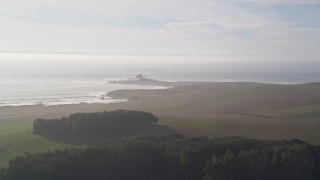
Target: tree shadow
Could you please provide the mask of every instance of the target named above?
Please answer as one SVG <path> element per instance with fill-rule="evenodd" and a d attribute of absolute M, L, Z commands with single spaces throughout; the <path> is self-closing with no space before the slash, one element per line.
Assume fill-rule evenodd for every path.
<path fill-rule="evenodd" d="M 156 137 L 168 135 L 170 136 L 175 135 L 181 135 L 178 131 L 170 127 L 164 125 L 154 124 L 153 125 L 148 127 L 144 129 L 139 132 L 129 133 L 119 133 L 118 135 L 110 136 L 78 136 L 70 135 L 66 134 L 66 135 L 44 134 L 35 134 L 55 142 L 58 142 L 66 144 L 82 145 L 93 146 L 101 143 L 114 141 L 128 138 L 136 136 L 154 136 Z"/>

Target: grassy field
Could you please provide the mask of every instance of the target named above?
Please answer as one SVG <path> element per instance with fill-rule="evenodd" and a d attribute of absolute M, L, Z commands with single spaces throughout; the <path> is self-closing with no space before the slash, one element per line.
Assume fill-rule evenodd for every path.
<path fill-rule="evenodd" d="M 319 144 L 320 131 L 319 130 L 320 124 L 318 120 L 312 121 L 313 120 L 301 122 L 299 121 L 294 121 L 290 122 L 288 121 L 265 123 L 238 122 L 221 120 L 197 119 L 187 119 L 171 117 L 162 117 L 159 119 L 159 123 L 173 128 L 179 132 L 187 136 L 202 136 L 213 137 L 236 136 L 241 136 L 262 139 L 300 139 L 312 143 Z"/>
<path fill-rule="evenodd" d="M 223 122 L 215 120 L 205 119 L 190 119 L 171 117 L 160 117 L 159 120 L 159 124 L 160 124 L 171 127 L 175 129 L 179 132 L 185 135 L 190 136 L 210 136 L 210 131 L 216 127 L 223 123 Z"/>
<path fill-rule="evenodd" d="M 259 115 L 268 116 L 282 118 L 302 118 L 306 119 L 315 118 L 320 118 L 320 111 L 319 106 L 305 106 L 301 107 L 286 108 L 280 109 L 271 109 L 262 111 L 250 112 L 257 115 Z"/>
<path fill-rule="evenodd" d="M 6 166 L 10 159 L 28 152 L 38 152 L 69 147 L 80 147 L 75 145 L 52 141 L 32 134 L 32 121 L 37 118 L 59 118 L 77 112 L 92 112 L 108 110 L 108 111 L 120 109 L 137 110 L 149 111 L 159 117 L 159 124 L 171 127 L 186 136 L 206 136 L 211 137 L 234 136 L 242 136 L 263 139 L 300 139 L 315 144 L 320 144 L 320 84 L 302 85 L 273 85 L 254 83 L 197 83 L 194 85 L 179 86 L 171 89 L 159 90 L 128 90 L 113 92 L 113 97 L 128 98 L 132 100 L 128 102 L 106 105 L 98 104 L 86 105 L 88 104 L 45 107 L 41 106 L 11 107 L 4 107 L 0 108 L 0 168 Z"/>
<path fill-rule="evenodd" d="M 55 142 L 36 135 L 32 134 L 32 121 L 28 120 L 26 121 L 20 121 L 0 123 L 0 168 L 6 167 L 10 159 L 11 159 L 17 156 L 22 155 L 28 152 L 39 152 L 51 150 L 55 149 L 75 147 L 81 147 L 81 146 L 69 144 L 64 144 L 59 142 Z"/>

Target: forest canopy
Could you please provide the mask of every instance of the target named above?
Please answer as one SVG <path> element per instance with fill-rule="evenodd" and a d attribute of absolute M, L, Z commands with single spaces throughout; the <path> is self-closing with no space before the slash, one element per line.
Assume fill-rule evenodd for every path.
<path fill-rule="evenodd" d="M 68 117 L 64 117 L 60 119 L 38 119 L 33 122 L 33 134 L 43 135 L 66 136 L 88 137 L 111 136 L 115 136 L 119 135 L 130 134 L 141 131 L 149 126 L 151 126 L 159 120 L 151 113 L 140 111 L 135 111 L 119 110 L 117 111 L 108 111 L 92 113 L 80 113 L 72 114 Z"/>
<path fill-rule="evenodd" d="M 51 151 L 40 153 L 29 153 L 11 160 L 6 169 L 0 169 L 0 180 L 23 180 L 27 179 L 38 180 L 103 180 L 107 179 L 122 180 L 139 180 L 143 179 L 154 180 L 260 180 L 320 180 L 320 147 L 298 140 L 275 141 L 265 140 L 259 140 L 240 137 L 209 138 L 205 137 L 184 137 L 180 135 L 159 136 L 143 136 L 127 138 L 122 140 L 106 142 L 93 147 L 81 149 L 67 149 Z M 68 117 L 50 120 L 44 119 L 38 119 L 34 121 L 34 134 L 47 134 L 79 136 L 114 136 L 120 133 L 131 133 L 153 125 L 157 122 L 157 118 L 150 113 L 145 112 L 117 110 L 119 111 L 91 113 L 83 113 L 73 114 Z"/>
<path fill-rule="evenodd" d="M 299 140 L 283 141 L 273 141 L 259 140 L 237 137 L 230 137 L 209 139 L 205 137 L 198 137 L 186 138 L 179 136 L 164 136 L 160 137 L 135 137 L 124 140 L 101 144 L 97 146 L 84 149 L 66 149 L 33 154 L 27 154 L 11 160 L 7 169 L 0 170 L 0 180 L 23 180 L 27 179 L 38 180 L 103 180 L 107 179 L 120 180 L 139 180 L 143 179 L 154 180 L 259 180 L 320 180 L 320 150 L 319 146 L 312 145 Z"/>

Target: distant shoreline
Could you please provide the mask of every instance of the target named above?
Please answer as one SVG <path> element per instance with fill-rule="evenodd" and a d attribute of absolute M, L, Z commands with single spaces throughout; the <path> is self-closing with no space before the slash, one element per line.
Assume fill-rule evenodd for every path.
<path fill-rule="evenodd" d="M 311 82 L 293 83 L 271 83 L 265 82 L 245 81 L 165 81 L 153 79 L 127 79 L 125 80 L 113 80 L 109 81 L 110 84 L 114 84 L 133 85 L 149 85 L 154 86 L 152 85 L 159 86 L 169 86 L 186 85 L 204 83 L 255 83 L 260 84 L 279 85 L 294 85 L 313 84 L 320 84 L 320 81 Z"/>
<path fill-rule="evenodd" d="M 57 104 L 49 105 L 39 103 L 37 104 L 16 105 L 0 106 L 0 108 L 13 107 L 18 107 L 41 106 L 47 107 L 56 106 L 63 106 L 82 105 L 86 105 L 99 104 L 103 105 L 123 103 L 125 102 L 134 100 L 131 95 L 126 95 L 122 92 L 135 91 L 148 91 L 157 90 L 161 95 L 161 91 L 171 88 L 175 89 L 176 88 L 181 88 L 185 87 L 187 88 L 199 86 L 225 85 L 248 85 L 252 86 L 253 85 L 280 86 L 316 86 L 320 84 L 320 82 L 303 83 L 295 84 L 284 84 L 272 83 L 250 82 L 221 82 L 199 81 L 174 81 L 176 82 L 169 81 L 165 81 L 153 79 L 127 79 L 125 80 L 112 80 L 107 83 L 110 84 L 132 85 L 145 86 L 154 86 L 154 88 L 148 89 L 135 89 L 125 88 L 116 90 L 112 90 L 108 92 L 106 91 L 105 95 L 103 95 L 103 98 L 109 98 L 111 101 L 101 102 L 91 102 L 93 103 L 82 102 L 76 103 L 76 102 L 68 104 L 68 103 Z"/>
<path fill-rule="evenodd" d="M 298 138 L 310 142 L 320 144 L 319 136 L 320 118 L 319 110 L 320 106 L 320 83 L 311 83 L 292 85 L 273 84 L 245 82 L 181 82 L 143 81 L 113 81 L 112 83 L 134 84 L 160 86 L 169 86 L 173 88 L 161 89 L 127 89 L 111 91 L 107 95 L 113 98 L 124 98 L 129 100 L 125 102 L 106 104 L 83 104 L 47 106 L 34 105 L 28 106 L 0 107 L 0 123 L 7 123 L 23 121 L 32 121 L 38 118 L 54 119 L 68 116 L 71 114 L 81 112 L 85 113 L 92 112 L 110 111 L 119 109 L 144 111 L 151 112 L 160 118 L 160 123 L 174 128 L 183 134 L 195 136 L 199 135 L 203 136 L 216 137 L 234 135 L 267 139 L 283 139 Z"/>
<path fill-rule="evenodd" d="M 179 81 L 173 82 L 167 81 L 163 81 L 152 79 L 128 79 L 126 80 L 117 80 L 109 81 L 110 84 L 115 84 L 132 85 L 150 86 L 158 86 L 171 87 L 184 84 L 189 84 L 198 83 L 200 82 L 190 81 Z"/>

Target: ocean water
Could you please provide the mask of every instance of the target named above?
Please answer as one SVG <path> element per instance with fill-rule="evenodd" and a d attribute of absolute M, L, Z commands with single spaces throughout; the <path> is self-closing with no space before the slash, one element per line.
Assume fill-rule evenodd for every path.
<path fill-rule="evenodd" d="M 200 81 L 223 82 L 252 82 L 286 84 L 294 84 L 303 83 L 320 82 L 320 62 L 318 58 L 308 59 L 276 58 L 229 58 L 207 57 L 176 57 L 130 56 L 85 55 L 58 55 L 0 54 L 0 107 L 8 106 L 36 105 L 41 104 L 47 106 L 66 104 L 93 103 L 113 103 L 126 101 L 126 99 L 113 99 L 107 96 L 108 92 L 121 89 L 143 89 L 166 88 L 164 87 L 108 84 L 110 80 L 124 79 L 131 78 L 140 73 L 147 75 L 149 78 L 167 81 Z"/>
<path fill-rule="evenodd" d="M 127 99 L 113 99 L 107 96 L 107 93 L 111 91 L 123 89 L 160 89 L 165 87 L 131 85 L 109 84 L 110 80 L 126 79 L 127 77 L 101 78 L 99 73 L 96 78 L 91 77 L 89 78 L 70 78 L 36 77 L 23 78 L 19 77 L 13 78 L 0 78 L 0 107 L 7 106 L 37 105 L 41 104 L 45 106 L 86 103 L 90 104 L 95 103 L 102 103 L 104 104 L 122 102 L 127 101 Z M 281 75 L 269 74 L 228 73 L 195 73 L 174 73 L 158 74 L 154 72 L 149 72 L 151 78 L 170 81 L 201 81 L 224 82 L 251 82 L 274 83 L 294 84 L 299 83 L 318 82 L 320 76 L 312 74 L 285 74 Z M 132 76 L 126 76 L 129 77 L 134 77 L 134 72 L 132 72 Z"/>
<path fill-rule="evenodd" d="M 0 107 L 7 106 L 39 105 L 50 106 L 54 105 L 75 104 L 86 103 L 90 104 L 95 103 L 101 103 L 106 104 L 127 101 L 127 99 L 114 99 L 107 96 L 108 92 L 121 89 L 153 89 L 164 88 L 166 87 L 147 86 L 129 85 L 109 84 L 109 79 L 89 78 L 91 79 L 61 78 L 17 78 L 13 79 L 0 80 Z"/>

